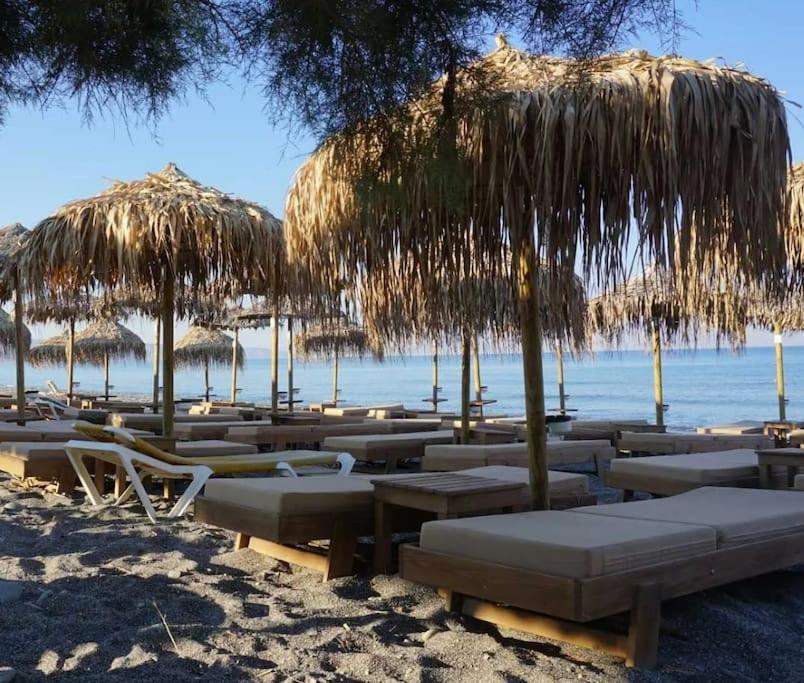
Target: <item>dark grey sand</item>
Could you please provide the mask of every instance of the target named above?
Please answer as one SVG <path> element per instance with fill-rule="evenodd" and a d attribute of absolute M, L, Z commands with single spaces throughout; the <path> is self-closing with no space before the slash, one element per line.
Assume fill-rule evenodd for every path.
<path fill-rule="evenodd" d="M 151 525 L 136 507 L 96 510 L 82 504 L 80 496 L 70 499 L 40 490 L 26 491 L 4 479 L 0 483 L 0 579 L 23 584 L 22 597 L 0 606 L 0 666 L 15 667 L 18 680 L 111 681 L 179 681 L 193 679 L 213 681 L 595 681 L 804 680 L 804 571 L 787 571 L 665 604 L 658 670 L 651 672 L 628 671 L 615 658 L 510 631 L 500 631 L 463 618 L 445 615 L 434 591 L 390 576 L 372 576 L 365 568 L 356 576 L 323 584 L 316 573 L 269 560 L 249 550 L 231 552 L 232 536 L 227 532 L 194 524 L 190 519 Z"/>

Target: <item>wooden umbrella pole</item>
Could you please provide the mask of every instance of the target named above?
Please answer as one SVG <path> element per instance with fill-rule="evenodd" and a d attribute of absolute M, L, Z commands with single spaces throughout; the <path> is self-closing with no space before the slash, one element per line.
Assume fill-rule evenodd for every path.
<path fill-rule="evenodd" d="M 475 396 L 478 401 L 482 401 L 483 397 L 483 390 L 481 376 L 478 340 L 476 334 L 473 339 L 474 354 L 473 361 Z"/>
<path fill-rule="evenodd" d="M 14 315 L 15 331 L 15 354 L 16 376 L 16 388 L 17 420 L 19 425 L 25 425 L 25 412 L 26 404 L 25 385 L 24 362 L 24 349 L 25 343 L 24 338 L 22 293 L 19 283 L 19 275 L 15 277 Z"/>
<path fill-rule="evenodd" d="M 237 401 L 237 385 L 238 361 L 239 328 L 234 328 L 234 336 L 232 346 L 232 363 L 231 380 L 230 403 L 234 406 Z"/>
<path fill-rule="evenodd" d="M 537 259 L 533 242 L 533 233 L 529 227 L 525 227 L 518 239 L 513 240 L 513 255 L 517 270 L 518 297 L 522 345 L 526 418 L 526 430 L 532 503 L 534 509 L 541 510 L 549 509 L 549 491 L 547 461 L 547 439 L 544 396 L 544 382 L 542 358 L 542 327 L 539 302 L 538 275 L 536 268 Z"/>
<path fill-rule="evenodd" d="M 652 328 L 653 364 L 654 388 L 654 393 L 656 420 L 656 424 L 660 426 L 664 426 L 664 407 L 663 390 L 661 337 L 658 324 L 653 323 Z"/>
<path fill-rule="evenodd" d="M 276 415 L 278 408 L 278 372 L 279 350 L 279 308 L 278 301 L 274 300 L 273 313 L 271 319 L 271 408 L 272 414 Z"/>
<path fill-rule="evenodd" d="M 104 366 L 104 400 L 109 401 L 109 357 L 108 352 L 104 352 L 104 360 L 103 358 Z"/>
<path fill-rule="evenodd" d="M 439 384 L 439 375 L 438 342 L 433 340 L 432 355 L 432 400 L 434 412 L 438 412 Z"/>
<path fill-rule="evenodd" d="M 160 371 L 159 367 L 160 363 L 161 324 L 161 319 L 157 316 L 155 327 L 155 340 L 154 347 L 153 370 L 153 405 L 152 409 L 154 414 L 158 413 L 159 409 L 159 385 Z"/>
<path fill-rule="evenodd" d="M 782 421 L 786 420 L 786 404 L 785 389 L 784 366 L 783 340 L 782 335 L 783 331 L 782 326 L 778 323 L 774 323 L 774 338 L 776 369 L 776 382 L 779 412 L 779 419 Z"/>
<path fill-rule="evenodd" d="M 470 439 L 470 423 L 469 419 L 470 407 L 470 374 L 471 352 L 471 338 L 469 334 L 464 332 L 462 339 L 461 378 L 461 444 L 468 444 Z"/>
<path fill-rule="evenodd" d="M 208 403 L 210 399 L 210 393 L 209 370 L 209 362 L 208 358 L 205 358 L 204 363 L 204 373 L 205 397 L 205 401 Z"/>
<path fill-rule="evenodd" d="M 560 340 L 556 345 L 556 358 L 557 378 L 559 393 L 559 407 L 561 416 L 566 414 L 566 405 L 565 384 L 564 373 L 563 350 Z"/>
<path fill-rule="evenodd" d="M 67 388 L 68 404 L 71 406 L 74 394 L 74 351 L 75 329 L 75 319 L 71 318 L 69 322 L 69 329 L 67 351 Z"/>
<path fill-rule="evenodd" d="M 334 350 L 333 378 L 332 379 L 332 402 L 337 405 L 338 400 L 339 364 L 339 349 L 337 343 L 336 344 Z"/>
<path fill-rule="evenodd" d="M 173 372 L 174 364 L 173 360 L 174 354 L 174 289 L 175 285 L 172 273 L 166 273 L 162 295 L 163 363 L 163 436 L 170 439 L 173 435 L 174 419 L 174 381 Z"/>
<path fill-rule="evenodd" d="M 288 345 L 287 354 L 287 369 L 288 413 L 294 413 L 294 382 L 293 371 L 294 351 L 293 347 L 294 341 L 293 334 L 293 316 L 287 316 L 287 341 Z"/>

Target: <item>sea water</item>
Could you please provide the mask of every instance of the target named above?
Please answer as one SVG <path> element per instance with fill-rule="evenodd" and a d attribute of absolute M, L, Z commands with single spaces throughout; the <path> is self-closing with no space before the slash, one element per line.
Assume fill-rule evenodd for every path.
<path fill-rule="evenodd" d="M 773 348 L 750 348 L 739 354 L 709 349 L 693 351 L 665 351 L 663 358 L 665 402 L 670 405 L 665 419 L 670 428 L 687 429 L 700 425 L 747 419 L 775 419 L 778 415 L 775 381 L 775 364 Z M 654 418 L 652 356 L 642 351 L 598 352 L 578 360 L 565 357 L 565 382 L 569 406 L 579 418 Z M 341 400 L 351 404 L 404 403 L 406 407 L 427 408 L 423 400 L 431 395 L 431 358 L 424 355 L 388 359 L 382 363 L 342 358 L 340 365 Z M 481 356 L 481 382 L 488 387 L 485 397 L 497 401 L 486 410 L 497 413 L 520 414 L 524 412 L 522 361 L 516 354 Z M 294 366 L 294 385 L 300 389 L 299 398 L 307 402 L 320 401 L 331 397 L 332 367 L 328 362 L 296 362 Z M 247 350 L 246 366 L 238 374 L 239 400 L 267 403 L 270 384 L 270 362 L 260 353 Z M 789 417 L 804 419 L 804 347 L 785 348 L 785 367 Z M 151 364 L 112 363 L 110 373 L 115 395 L 151 395 Z M 443 411 L 459 411 L 460 359 L 454 356 L 440 357 L 439 378 Z M 203 391 L 203 369 L 179 370 L 174 377 L 176 397 L 198 397 Z M 30 388 L 44 388 L 49 378 L 62 388 L 66 386 L 64 368 L 26 368 L 26 385 Z M 546 408 L 558 408 L 555 357 L 547 352 L 544 357 Z M 103 383 L 101 369 L 77 365 L 75 375 L 82 392 L 101 391 Z M 210 378 L 214 396 L 228 401 L 231 374 L 228 368 L 210 368 Z M 11 385 L 15 378 L 13 361 L 0 361 L 0 385 Z M 280 360 L 280 389 L 287 388 L 285 359 Z"/>

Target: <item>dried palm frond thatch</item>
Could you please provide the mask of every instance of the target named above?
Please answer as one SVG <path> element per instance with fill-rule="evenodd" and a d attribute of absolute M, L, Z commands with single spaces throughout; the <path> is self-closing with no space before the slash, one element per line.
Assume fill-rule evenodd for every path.
<path fill-rule="evenodd" d="M 442 80 L 429 96 L 410 106 L 414 113 L 397 137 L 407 143 L 396 156 L 378 144 L 370 126 L 328 139 L 298 171 L 286 203 L 286 229 L 291 258 L 304 262 L 311 277 L 332 288 L 357 277 L 361 267 L 384 270 L 401 251 L 427 272 L 439 269 L 458 279 L 468 253 L 484 255 L 481 276 L 494 276 L 502 270 L 503 253 L 512 233 L 535 227 L 539 249 L 551 267 L 573 270 L 579 246 L 585 272 L 604 286 L 622 272 L 628 238 L 644 254 L 643 262 L 681 260 L 673 266 L 682 283 L 693 266 L 704 262 L 739 279 L 778 277 L 784 256 L 777 226 L 782 212 L 789 145 L 783 101 L 767 82 L 743 71 L 674 57 L 653 57 L 643 52 L 626 52 L 578 64 L 570 60 L 531 56 L 502 42 L 498 49 L 459 75 L 455 99 L 464 103 L 448 146 L 456 152 L 458 173 L 439 173 L 440 158 L 429 141 L 441 120 Z"/>
<path fill-rule="evenodd" d="M 0 357 L 9 358 L 16 355 L 16 330 L 13 318 L 5 311 L 0 308 Z M 24 343 L 23 356 L 27 356 L 29 352 L 31 343 L 31 334 L 27 326 L 23 326 L 23 341 Z"/>
<path fill-rule="evenodd" d="M 20 251 L 30 233 L 21 223 L 13 223 L 0 229 L 0 301 L 6 301 L 11 298 L 16 275 L 15 276 Z"/>
<path fill-rule="evenodd" d="M 69 332 L 65 330 L 61 333 L 46 339 L 31 348 L 29 354 L 29 361 L 34 367 L 51 366 L 62 366 L 67 364 L 67 348 Z"/>
<path fill-rule="evenodd" d="M 500 39 L 496 51 L 450 78 L 440 79 L 426 96 L 411 104 L 394 135 L 378 136 L 372 121 L 325 141 L 298 171 L 286 202 L 285 225 L 291 263 L 303 263 L 312 285 L 335 292 L 377 272 L 383 279 L 397 258 L 408 259 L 423 273 L 427 297 L 437 297 L 448 278 L 459 282 L 470 271 L 479 278 L 495 278 L 503 271 L 505 247 L 511 247 L 520 313 L 531 482 L 535 506 L 547 506 L 548 490 L 539 297 L 569 294 L 577 256 L 586 277 L 599 287 L 615 284 L 629 258 L 670 267 L 690 314 L 702 306 L 692 280 L 727 278 L 734 283 L 762 282 L 773 291 L 783 284 L 785 251 L 779 228 L 784 213 L 789 140 L 783 99 L 769 83 L 744 71 L 673 57 L 654 57 L 640 51 L 579 61 L 527 55 Z M 535 275 L 541 257 L 558 286 L 542 294 Z"/>
<path fill-rule="evenodd" d="M 785 232 L 787 252 L 793 271 L 796 272 L 800 283 L 804 288 L 804 163 L 797 163 L 791 167 L 788 180 L 789 194 L 788 219 Z"/>
<path fill-rule="evenodd" d="M 379 360 L 383 359 L 383 349 L 371 340 L 364 330 L 347 321 L 341 320 L 321 323 L 308 327 L 295 337 L 295 350 L 297 354 L 306 359 L 317 358 L 328 358 L 336 355 L 340 357 L 364 357 L 370 355 Z"/>
<path fill-rule="evenodd" d="M 55 291 L 75 282 L 92 287 L 98 285 L 110 288 L 125 287 L 138 291 L 162 292 L 166 269 L 174 279 L 177 293 L 196 290 L 214 282 L 221 287 L 239 288 L 278 277 L 284 255 L 281 223 L 261 206 L 229 195 L 191 179 L 172 163 L 162 170 L 138 181 L 116 182 L 107 190 L 93 197 L 68 203 L 34 228 L 21 258 L 21 267 L 29 288 L 34 292 L 43 285 Z"/>
<path fill-rule="evenodd" d="M 746 314 L 745 306 L 734 301 L 726 289 L 700 281 L 699 286 L 700 304 L 695 315 L 691 315 L 667 268 L 654 265 L 630 278 L 612 290 L 589 300 L 588 307 L 589 331 L 611 344 L 620 344 L 626 335 L 648 336 L 657 330 L 664 342 L 692 343 L 703 329 L 713 334 L 718 342 L 725 340 L 734 347 L 741 347 L 745 342 Z"/>
<path fill-rule="evenodd" d="M 471 274 L 458 281 L 451 277 L 444 280 L 438 297 L 427 296 L 428 286 L 424 283 L 420 272 L 397 259 L 391 272 L 382 277 L 370 277 L 360 284 L 359 300 L 366 332 L 383 345 L 394 345 L 400 349 L 411 342 L 421 343 L 433 340 L 433 330 L 441 331 L 435 338 L 449 345 L 462 339 L 464 335 L 486 336 L 491 344 L 500 345 L 512 344 L 518 338 L 519 314 L 517 295 L 511 274 L 510 249 L 503 270 L 496 278 L 478 277 Z M 579 353 L 587 346 L 586 323 L 586 293 L 580 278 L 575 276 L 568 296 L 555 297 L 549 294 L 542 298 L 542 324 L 545 337 L 556 343 L 565 343 Z M 539 272 L 542 289 L 547 292 L 555 286 L 546 269 Z M 562 296 L 565 290 L 560 286 Z"/>
<path fill-rule="evenodd" d="M 144 362 L 146 355 L 145 343 L 133 332 L 121 324 L 111 320 L 103 319 L 95 321 L 75 335 L 74 351 L 76 362 L 102 366 L 110 360 L 131 359 Z"/>
<path fill-rule="evenodd" d="M 194 325 L 176 344 L 174 350 L 176 367 L 231 366 L 232 362 L 232 349 L 233 339 L 219 330 Z M 238 342 L 237 349 L 237 367 L 242 368 L 244 364 L 245 354 L 242 346 Z"/>

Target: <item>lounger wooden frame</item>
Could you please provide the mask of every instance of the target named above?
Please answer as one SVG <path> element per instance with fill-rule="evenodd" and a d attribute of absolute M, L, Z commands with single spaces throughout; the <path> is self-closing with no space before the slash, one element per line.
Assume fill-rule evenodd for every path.
<path fill-rule="evenodd" d="M 759 488 L 759 473 L 754 476 L 737 478 L 712 482 L 696 482 L 676 480 L 662 477 L 658 475 L 639 474 L 630 472 L 619 472 L 611 469 L 604 475 L 604 480 L 607 487 L 620 489 L 624 490 L 624 500 L 631 500 L 635 491 L 643 492 L 659 496 L 673 496 L 706 486 L 717 486 L 743 488 Z"/>
<path fill-rule="evenodd" d="M 10 453 L 0 451 L 0 471 L 4 472 L 21 481 L 34 480 L 41 482 L 56 481 L 58 494 L 70 495 L 75 489 L 76 474 L 65 453 L 61 457 L 25 459 Z"/>
<path fill-rule="evenodd" d="M 661 601 L 679 597 L 804 563 L 804 531 L 770 539 L 728 547 L 686 559 L 584 579 L 563 577 L 426 550 L 410 543 L 400 548 L 400 576 L 407 580 L 439 588 L 445 591 L 447 609 L 498 625 L 606 652 L 624 658 L 628 666 L 655 667 L 658 648 Z M 630 613 L 628 634 L 624 635 L 585 626 L 590 622 L 623 613 Z"/>
<path fill-rule="evenodd" d="M 313 569 L 322 573 L 324 581 L 352 574 L 354 557 L 358 536 L 370 536 L 373 532 L 373 516 L 371 503 L 353 512 L 306 514 L 291 515 L 265 512 L 243 506 L 212 500 L 200 495 L 195 501 L 195 520 L 237 532 L 236 549 L 249 548 L 273 558 Z M 326 556 L 309 548 L 292 547 L 308 545 L 311 541 L 326 539 L 330 541 Z"/>

